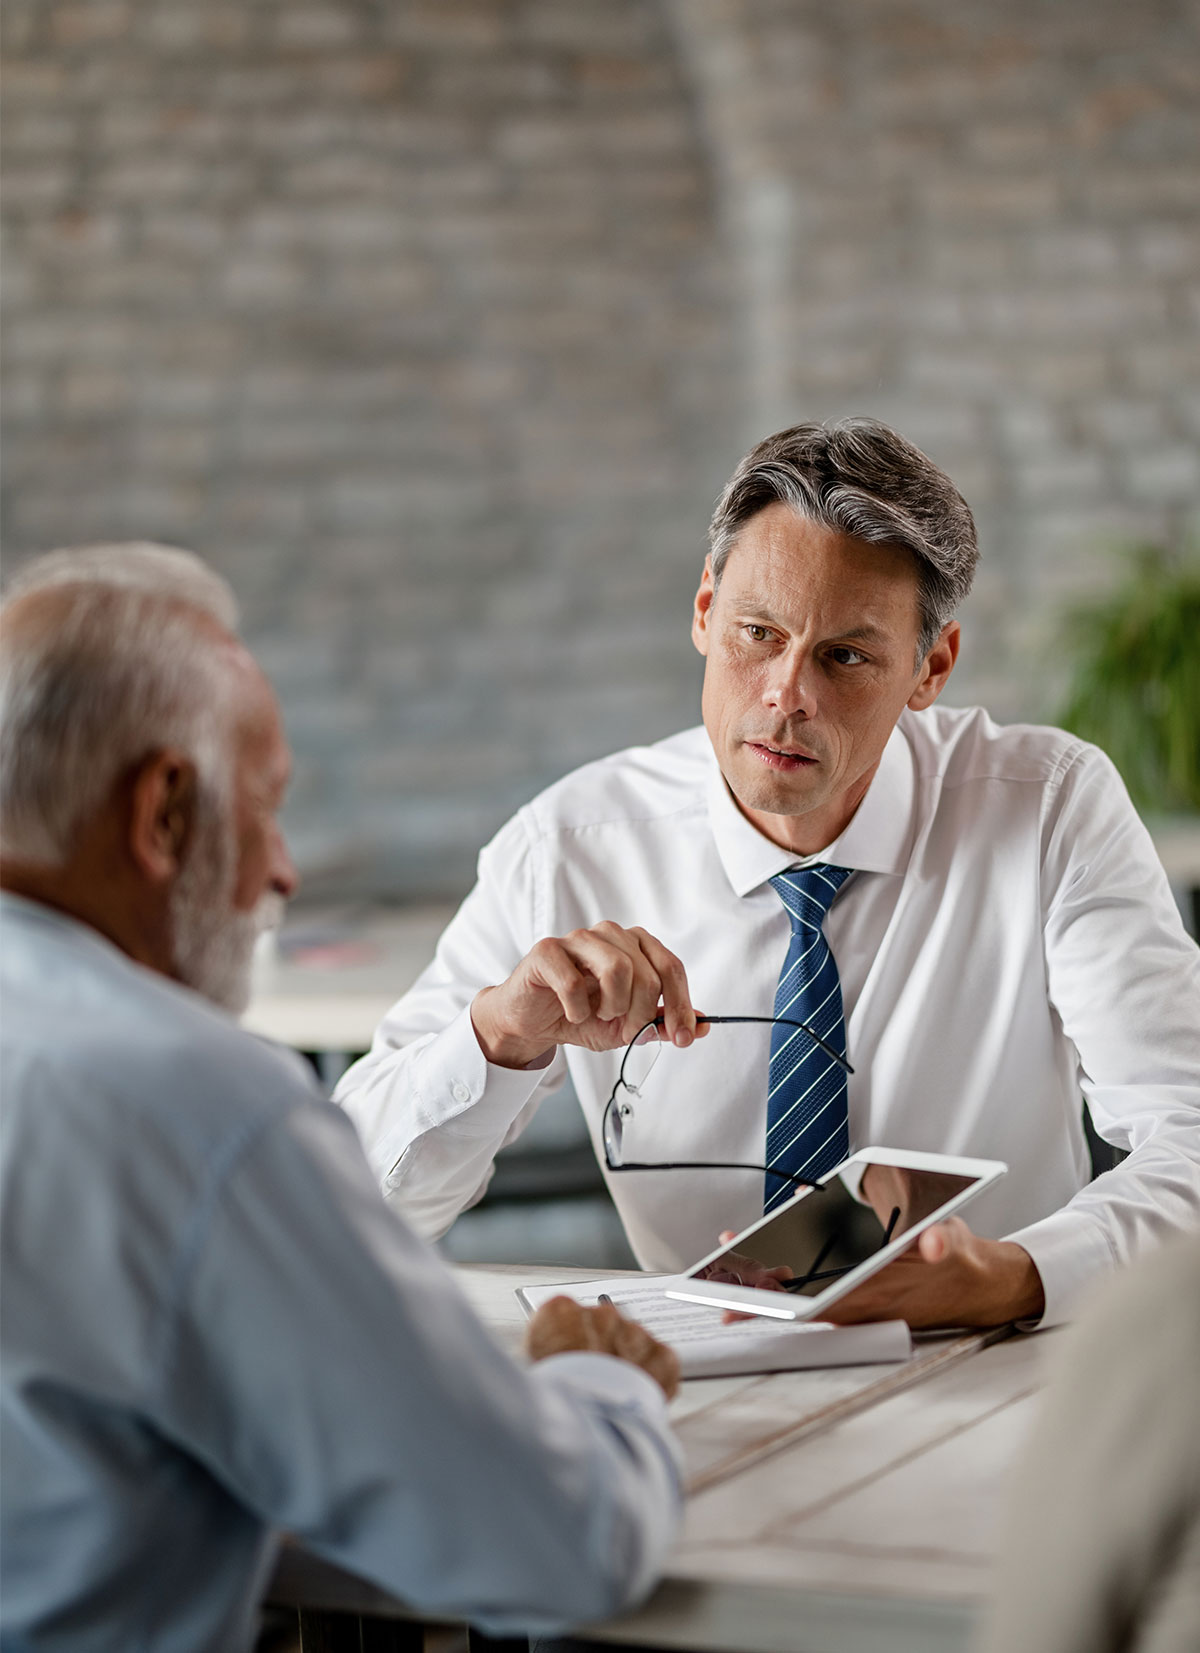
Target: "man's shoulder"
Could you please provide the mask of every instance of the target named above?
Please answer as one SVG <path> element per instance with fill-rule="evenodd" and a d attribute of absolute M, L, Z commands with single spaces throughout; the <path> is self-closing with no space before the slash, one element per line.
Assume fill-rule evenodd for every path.
<path fill-rule="evenodd" d="M 647 746 L 630 747 L 581 766 L 537 795 L 519 814 L 527 830 L 539 837 L 606 826 L 643 825 L 706 810 L 706 796 L 714 761 L 707 733 L 701 725 Z"/>
<path fill-rule="evenodd" d="M 130 960 L 103 939 L 34 921 L 18 939 L 6 924 L 3 1040 L 9 1104 L 34 1110 L 47 1106 L 82 1130 L 103 1132 L 119 1116 L 127 1128 L 161 1129 L 198 1145 L 316 1096 L 297 1058 L 246 1033 L 233 1019 L 194 992 Z"/>
<path fill-rule="evenodd" d="M 997 723 L 983 707 L 954 708 L 936 705 L 922 712 L 904 711 L 898 726 L 912 753 L 917 776 L 923 780 L 938 779 L 945 788 L 997 780 L 1041 786 L 1055 785 L 1077 761 L 1100 756 L 1098 750 L 1067 731 L 1046 725 Z"/>

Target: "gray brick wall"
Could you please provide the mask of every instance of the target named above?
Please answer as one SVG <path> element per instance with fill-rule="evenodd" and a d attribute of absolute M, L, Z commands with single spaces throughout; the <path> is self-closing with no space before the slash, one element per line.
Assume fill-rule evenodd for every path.
<path fill-rule="evenodd" d="M 298 762 L 289 826 L 313 889 L 397 893 L 462 888 L 478 845 L 516 802 L 581 759 L 693 720 L 699 679 L 686 620 L 712 497 L 747 441 L 790 420 L 867 410 L 891 419 L 950 469 L 978 510 L 986 553 L 955 699 L 987 698 L 1003 716 L 1045 713 L 1057 679 L 1049 610 L 1112 577 L 1107 544 L 1129 534 L 1179 538 L 1195 523 L 1200 482 L 1196 8 L 1157 0 L 1032 3 L 749 0 L 6 0 L 3 542 L 10 562 L 47 546 L 116 535 L 190 543 L 232 577 L 252 641 L 280 687 Z"/>

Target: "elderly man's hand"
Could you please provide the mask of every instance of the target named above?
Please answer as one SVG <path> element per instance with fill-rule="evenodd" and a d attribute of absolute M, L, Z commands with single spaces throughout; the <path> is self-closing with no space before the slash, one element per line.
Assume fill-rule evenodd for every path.
<path fill-rule="evenodd" d="M 915 1329 L 992 1326 L 1042 1315 L 1045 1305 L 1041 1279 L 1027 1251 L 1013 1242 L 985 1240 L 975 1235 L 959 1217 L 952 1217 L 925 1230 L 904 1253 L 826 1311 L 821 1317 L 840 1325 L 903 1317 Z"/>
<path fill-rule="evenodd" d="M 656 1036 L 683 1048 L 708 1032 L 708 1023 L 698 1025 L 682 962 L 661 943 L 640 927 L 626 929 L 606 920 L 588 929 L 578 929 L 561 938 L 547 937 L 536 944 L 504 983 L 482 989 L 472 1003 L 471 1016 L 477 1040 L 487 1061 L 510 1068 L 528 1067 L 563 1043 L 598 1051 L 621 1047 L 661 1012 L 664 1023 Z"/>
<path fill-rule="evenodd" d="M 601 1304 L 593 1308 L 584 1307 L 567 1296 L 559 1296 L 542 1305 L 530 1321 L 526 1335 L 526 1350 L 534 1361 L 556 1354 L 577 1351 L 606 1353 L 628 1361 L 644 1370 L 657 1381 L 669 1400 L 677 1392 L 679 1381 L 679 1361 L 674 1351 L 658 1341 L 638 1322 L 624 1317 L 612 1304 Z"/>

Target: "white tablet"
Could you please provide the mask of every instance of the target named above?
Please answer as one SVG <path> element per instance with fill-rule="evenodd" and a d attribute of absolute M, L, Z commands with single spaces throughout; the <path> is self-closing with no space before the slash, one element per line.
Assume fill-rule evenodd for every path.
<path fill-rule="evenodd" d="M 872 1146 L 861 1150 L 825 1176 L 816 1187 L 807 1188 L 700 1261 L 665 1292 L 668 1296 L 793 1322 L 820 1319 L 827 1308 L 906 1249 L 924 1229 L 961 1209 L 1008 1170 L 1004 1163 Z M 792 1274 L 770 1289 L 747 1283 L 768 1269 L 789 1269 Z"/>

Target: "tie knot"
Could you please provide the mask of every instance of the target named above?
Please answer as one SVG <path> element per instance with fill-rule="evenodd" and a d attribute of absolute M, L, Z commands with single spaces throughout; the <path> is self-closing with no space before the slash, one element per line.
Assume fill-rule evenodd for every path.
<path fill-rule="evenodd" d="M 807 867 L 789 870 L 769 879 L 791 919 L 793 930 L 802 926 L 820 930 L 825 916 L 836 894 L 853 869 L 819 863 Z"/>

